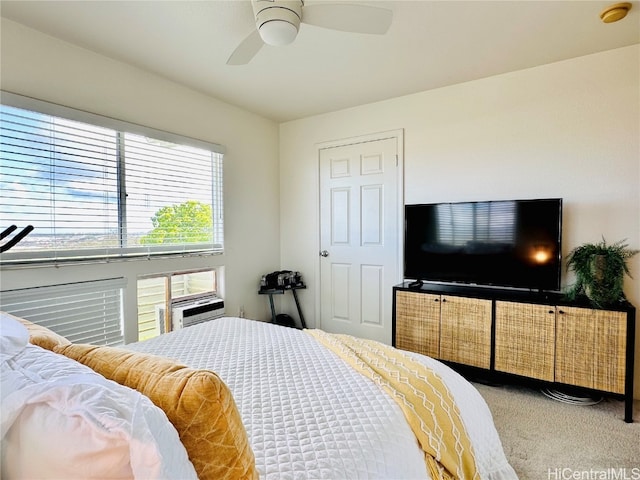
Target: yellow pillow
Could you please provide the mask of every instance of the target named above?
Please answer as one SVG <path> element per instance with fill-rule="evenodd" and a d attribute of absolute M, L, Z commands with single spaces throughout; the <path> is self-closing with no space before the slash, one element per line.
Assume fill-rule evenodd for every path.
<path fill-rule="evenodd" d="M 71 343 L 69 340 L 45 327 L 34 323 L 28 320 L 11 315 L 9 315 L 19 321 L 27 328 L 30 337 L 28 341 L 32 344 L 48 350 L 52 350 L 58 345 L 63 346 Z"/>
<path fill-rule="evenodd" d="M 87 366 L 107 378 L 139 391 L 164 411 L 176 429 L 200 480 L 258 479 L 254 455 L 249 444 L 247 434 L 233 398 L 226 384 L 213 371 L 192 369 L 162 357 L 110 347 L 78 344 L 57 346 L 54 350 Z"/>

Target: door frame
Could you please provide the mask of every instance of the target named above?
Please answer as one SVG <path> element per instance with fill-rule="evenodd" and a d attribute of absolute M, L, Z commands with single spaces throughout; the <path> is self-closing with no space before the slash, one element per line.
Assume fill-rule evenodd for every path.
<path fill-rule="evenodd" d="M 318 227 L 315 252 L 316 252 L 315 285 L 314 293 L 316 298 L 315 307 L 315 328 L 322 328 L 321 309 L 321 258 L 319 254 L 321 246 L 321 164 L 321 150 L 393 138 L 396 138 L 397 152 L 397 218 L 398 246 L 396 254 L 396 271 L 397 283 L 401 283 L 403 278 L 404 232 L 404 128 L 361 135 L 335 140 L 316 143 L 317 169 L 318 178 L 317 187 L 317 211 Z M 392 297 L 392 290 L 388 295 Z"/>

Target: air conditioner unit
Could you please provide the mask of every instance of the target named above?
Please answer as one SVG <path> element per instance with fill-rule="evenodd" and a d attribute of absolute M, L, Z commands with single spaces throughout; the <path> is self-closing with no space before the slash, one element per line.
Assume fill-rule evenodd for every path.
<path fill-rule="evenodd" d="M 171 303 L 171 318 L 172 330 L 176 330 L 204 322 L 224 316 L 224 300 L 214 295 L 209 296 L 175 301 Z M 156 314 L 156 320 L 161 334 L 165 332 L 165 304 L 160 304 L 155 306 Z"/>

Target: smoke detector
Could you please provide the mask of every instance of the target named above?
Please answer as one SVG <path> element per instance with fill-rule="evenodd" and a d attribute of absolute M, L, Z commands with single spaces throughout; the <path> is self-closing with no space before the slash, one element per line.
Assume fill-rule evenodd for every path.
<path fill-rule="evenodd" d="M 625 17 L 632 6 L 632 3 L 625 2 L 621 3 L 614 4 L 604 9 L 600 14 L 601 20 L 605 23 L 611 23 L 619 21 Z"/>

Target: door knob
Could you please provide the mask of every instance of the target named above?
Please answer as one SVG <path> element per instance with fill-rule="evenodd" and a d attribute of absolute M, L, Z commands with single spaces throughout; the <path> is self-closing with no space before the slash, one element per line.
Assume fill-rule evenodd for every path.
<path fill-rule="evenodd" d="M 323 250 L 320 252 L 320 256 L 323 257 L 327 257 L 329 256 L 329 252 L 327 250 Z"/>

